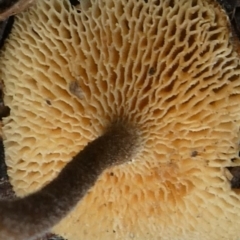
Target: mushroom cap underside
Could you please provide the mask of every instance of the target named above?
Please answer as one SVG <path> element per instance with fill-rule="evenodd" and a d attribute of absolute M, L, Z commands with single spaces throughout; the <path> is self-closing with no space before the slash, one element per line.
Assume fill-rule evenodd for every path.
<path fill-rule="evenodd" d="M 240 238 L 238 226 L 240 219 L 240 198 L 239 191 L 233 191 L 225 173 L 226 167 L 239 165 L 240 87 L 240 67 L 239 58 L 231 42 L 231 34 L 227 17 L 223 10 L 214 1 L 194 0 L 134 1 L 114 0 L 82 1 L 78 6 L 71 6 L 68 0 L 39 0 L 35 5 L 17 16 L 10 36 L 1 52 L 0 58 L 1 66 L 0 75 L 5 85 L 5 104 L 11 108 L 11 115 L 4 119 L 3 133 L 9 175 L 15 191 L 20 197 L 37 190 L 53 179 L 66 163 L 89 142 L 101 134 L 105 127 L 116 118 L 121 118 L 139 126 L 144 142 L 144 148 L 131 163 L 106 170 L 95 185 L 73 211 L 55 227 L 54 231 L 70 240 L 89 239 L 169 239 L 227 240 Z"/>

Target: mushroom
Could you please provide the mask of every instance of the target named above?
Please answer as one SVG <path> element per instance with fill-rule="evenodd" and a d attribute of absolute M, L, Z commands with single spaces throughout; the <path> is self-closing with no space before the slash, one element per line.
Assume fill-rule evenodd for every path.
<path fill-rule="evenodd" d="M 69 240 L 90 239 L 152 239 L 192 239 L 240 239 L 239 227 L 240 215 L 240 191 L 231 188 L 231 184 L 225 170 L 230 167 L 239 166 L 240 86 L 240 66 L 239 57 L 231 41 L 231 33 L 228 19 L 225 13 L 215 1 L 195 0 L 133 1 L 115 0 L 83 0 L 77 7 L 73 6 L 66 0 L 42 0 L 25 12 L 17 16 L 10 36 L 5 43 L 0 56 L 1 69 L 0 75 L 5 85 L 5 104 L 11 108 L 11 115 L 4 119 L 3 133 L 9 176 L 17 196 L 24 196 L 36 191 L 53 179 L 68 161 L 90 141 L 96 138 L 109 123 L 119 117 L 139 127 L 145 146 L 132 163 L 106 170 L 100 177 L 95 185 L 71 213 L 57 225 L 52 230 Z"/>

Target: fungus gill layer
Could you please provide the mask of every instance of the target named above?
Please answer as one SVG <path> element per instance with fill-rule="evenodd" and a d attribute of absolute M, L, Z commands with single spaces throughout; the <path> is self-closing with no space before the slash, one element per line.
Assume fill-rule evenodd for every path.
<path fill-rule="evenodd" d="M 96 138 L 110 122 L 117 118 L 125 119 L 134 124 L 138 124 L 144 141 L 144 148 L 133 163 L 115 167 L 105 171 L 91 191 L 68 217 L 55 227 L 54 231 L 70 240 L 89 239 L 134 239 L 143 240 L 150 239 L 193 240 L 236 239 L 240 237 L 239 227 L 240 217 L 240 192 L 232 190 L 224 167 L 238 165 L 240 113 L 240 68 L 239 59 L 231 43 L 228 22 L 224 12 L 213 1 L 197 0 L 166 0 L 162 1 L 126 0 L 83 0 L 80 5 L 74 7 L 66 0 L 39 0 L 32 8 L 16 17 L 11 36 L 6 42 L 0 58 L 1 68 L 0 75 L 5 85 L 5 104 L 11 108 L 11 115 L 4 120 L 4 129 L 6 156 L 9 176 L 17 194 L 23 196 L 40 188 L 54 177 L 70 159 L 90 141 Z"/>

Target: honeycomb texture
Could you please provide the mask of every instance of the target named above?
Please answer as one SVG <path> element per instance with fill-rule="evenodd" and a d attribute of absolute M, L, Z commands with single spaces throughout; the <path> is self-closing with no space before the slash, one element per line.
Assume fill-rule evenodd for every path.
<path fill-rule="evenodd" d="M 35 6 L 17 16 L 13 30 L 1 53 L 0 60 L 1 68 L 0 76 L 5 84 L 5 104 L 11 107 L 11 115 L 4 119 L 4 132 L 8 171 L 14 189 L 20 197 L 37 190 L 53 179 L 67 162 L 90 141 L 96 138 L 110 122 L 117 118 L 123 118 L 134 124 L 138 124 L 144 140 L 144 148 L 131 164 L 119 166 L 106 170 L 95 185 L 73 211 L 52 230 L 70 240 L 88 239 L 103 240 L 111 239 L 126 240 L 132 239 L 143 240 L 236 240 L 240 238 L 239 226 L 240 218 L 240 192 L 232 190 L 224 167 L 240 165 L 239 155 L 240 97 L 240 64 L 238 56 L 231 42 L 228 20 L 221 8 L 214 1 L 198 0 L 82 0 L 80 5 L 74 7 L 66 0 L 39 0 Z"/>

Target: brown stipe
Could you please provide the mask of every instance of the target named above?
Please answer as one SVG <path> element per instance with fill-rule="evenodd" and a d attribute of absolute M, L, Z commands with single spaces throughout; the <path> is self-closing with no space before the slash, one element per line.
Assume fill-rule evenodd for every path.
<path fill-rule="evenodd" d="M 120 121 L 112 123 L 101 136 L 91 142 L 69 162 L 58 175 L 55 179 L 38 191 L 23 198 L 18 198 L 11 200 L 0 200 L 0 239 L 17 240 L 23 240 L 32 239 L 47 233 L 50 229 L 61 221 L 76 205 L 91 189 L 103 171 L 110 167 L 123 164 L 131 161 L 139 151 L 141 144 L 140 135 L 137 128 L 128 123 Z"/>

